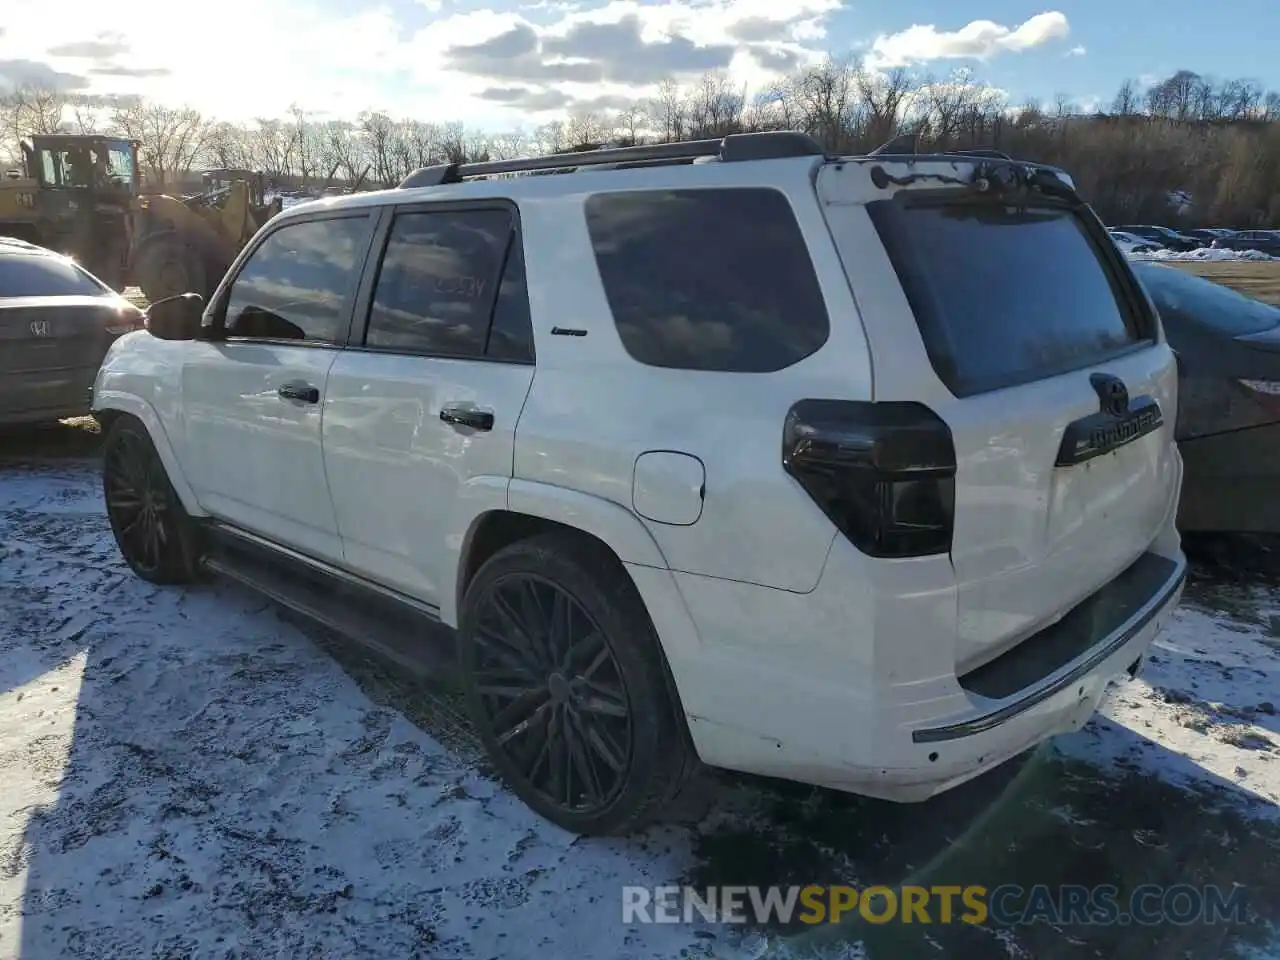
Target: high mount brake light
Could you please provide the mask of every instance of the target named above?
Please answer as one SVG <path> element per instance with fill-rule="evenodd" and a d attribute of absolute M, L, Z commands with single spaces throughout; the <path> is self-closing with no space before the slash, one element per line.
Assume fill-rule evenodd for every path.
<path fill-rule="evenodd" d="M 931 409 L 917 402 L 867 402 L 809 399 L 793 404 L 784 423 L 782 465 L 855 547 L 870 556 L 886 558 L 918 557 L 950 552 L 953 531 L 956 455 L 949 427 Z"/>

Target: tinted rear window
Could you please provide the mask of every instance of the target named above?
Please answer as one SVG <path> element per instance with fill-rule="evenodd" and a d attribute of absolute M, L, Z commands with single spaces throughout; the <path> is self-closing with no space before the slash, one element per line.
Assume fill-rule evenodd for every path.
<path fill-rule="evenodd" d="M 910 205 L 885 200 L 868 206 L 907 295 L 936 372 L 954 394 L 964 396 L 1024 383 L 1096 364 L 1131 348 L 1145 337 L 1078 216 L 1064 210 L 1037 208 L 1019 210 L 994 204 Z"/>
<path fill-rule="evenodd" d="M 1166 318 L 1180 318 L 1234 336 L 1268 330 L 1280 324 L 1280 308 L 1245 295 L 1219 283 L 1190 274 L 1173 267 L 1144 263 L 1134 263 L 1133 268 L 1155 303 L 1158 311 Z"/>
<path fill-rule="evenodd" d="M 586 203 L 587 222 L 606 296 L 624 347 L 635 360 L 652 366 L 712 371 L 767 372 L 783 369 L 820 349 L 829 334 L 828 314 L 802 232 L 786 197 L 776 190 L 759 188 L 610 192 L 591 196 Z"/>
<path fill-rule="evenodd" d="M 98 282 L 68 261 L 50 256 L 23 255 L 0 255 L 0 297 L 81 296 L 102 296 L 108 292 Z"/>

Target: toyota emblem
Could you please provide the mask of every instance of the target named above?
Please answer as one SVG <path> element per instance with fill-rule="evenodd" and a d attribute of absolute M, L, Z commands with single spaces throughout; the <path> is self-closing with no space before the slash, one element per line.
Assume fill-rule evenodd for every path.
<path fill-rule="evenodd" d="M 1090 376 L 1090 382 L 1099 398 L 1101 409 L 1104 413 L 1117 417 L 1124 415 L 1129 410 L 1129 396 L 1127 388 L 1121 379 L 1111 374 L 1097 373 Z"/>

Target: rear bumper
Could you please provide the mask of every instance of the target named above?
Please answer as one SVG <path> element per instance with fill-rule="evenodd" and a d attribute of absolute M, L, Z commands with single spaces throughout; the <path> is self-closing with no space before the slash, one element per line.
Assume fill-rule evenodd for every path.
<path fill-rule="evenodd" d="M 1280 423 L 1261 426 L 1182 441 L 1179 445 L 1184 464 L 1184 477 L 1178 516 L 1179 529 L 1189 532 L 1280 533 L 1280 497 L 1275 496 L 1280 487 Z"/>
<path fill-rule="evenodd" d="M 949 561 L 933 559 L 889 564 L 869 563 L 838 537 L 819 587 L 805 595 L 678 574 L 632 571 L 650 609 L 666 608 L 655 617 L 700 757 L 710 765 L 801 781 L 895 801 L 920 801 L 963 783 L 1056 734 L 1078 729 L 1091 717 L 1112 680 L 1138 674 L 1151 643 L 1180 599 L 1187 565 L 1175 537 L 1163 537 L 1163 552 L 1139 559 L 1143 574 L 1118 593 L 1123 574 L 1053 625 L 987 666 L 957 678 L 953 659 L 955 595 Z M 666 577 L 678 588 L 664 597 Z"/>

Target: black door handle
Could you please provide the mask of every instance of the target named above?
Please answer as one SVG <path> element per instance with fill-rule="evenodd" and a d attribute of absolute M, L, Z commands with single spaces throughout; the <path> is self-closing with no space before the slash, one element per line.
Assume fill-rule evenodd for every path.
<path fill-rule="evenodd" d="M 293 400 L 309 403 L 318 403 L 321 394 L 317 387 L 304 383 L 294 383 L 287 383 L 279 386 L 277 391 L 279 396 L 284 399 Z"/>
<path fill-rule="evenodd" d="M 494 416 L 492 412 L 467 407 L 453 406 L 444 406 L 440 412 L 440 419 L 444 422 L 456 426 L 465 426 L 480 431 L 491 431 L 494 425 Z"/>

